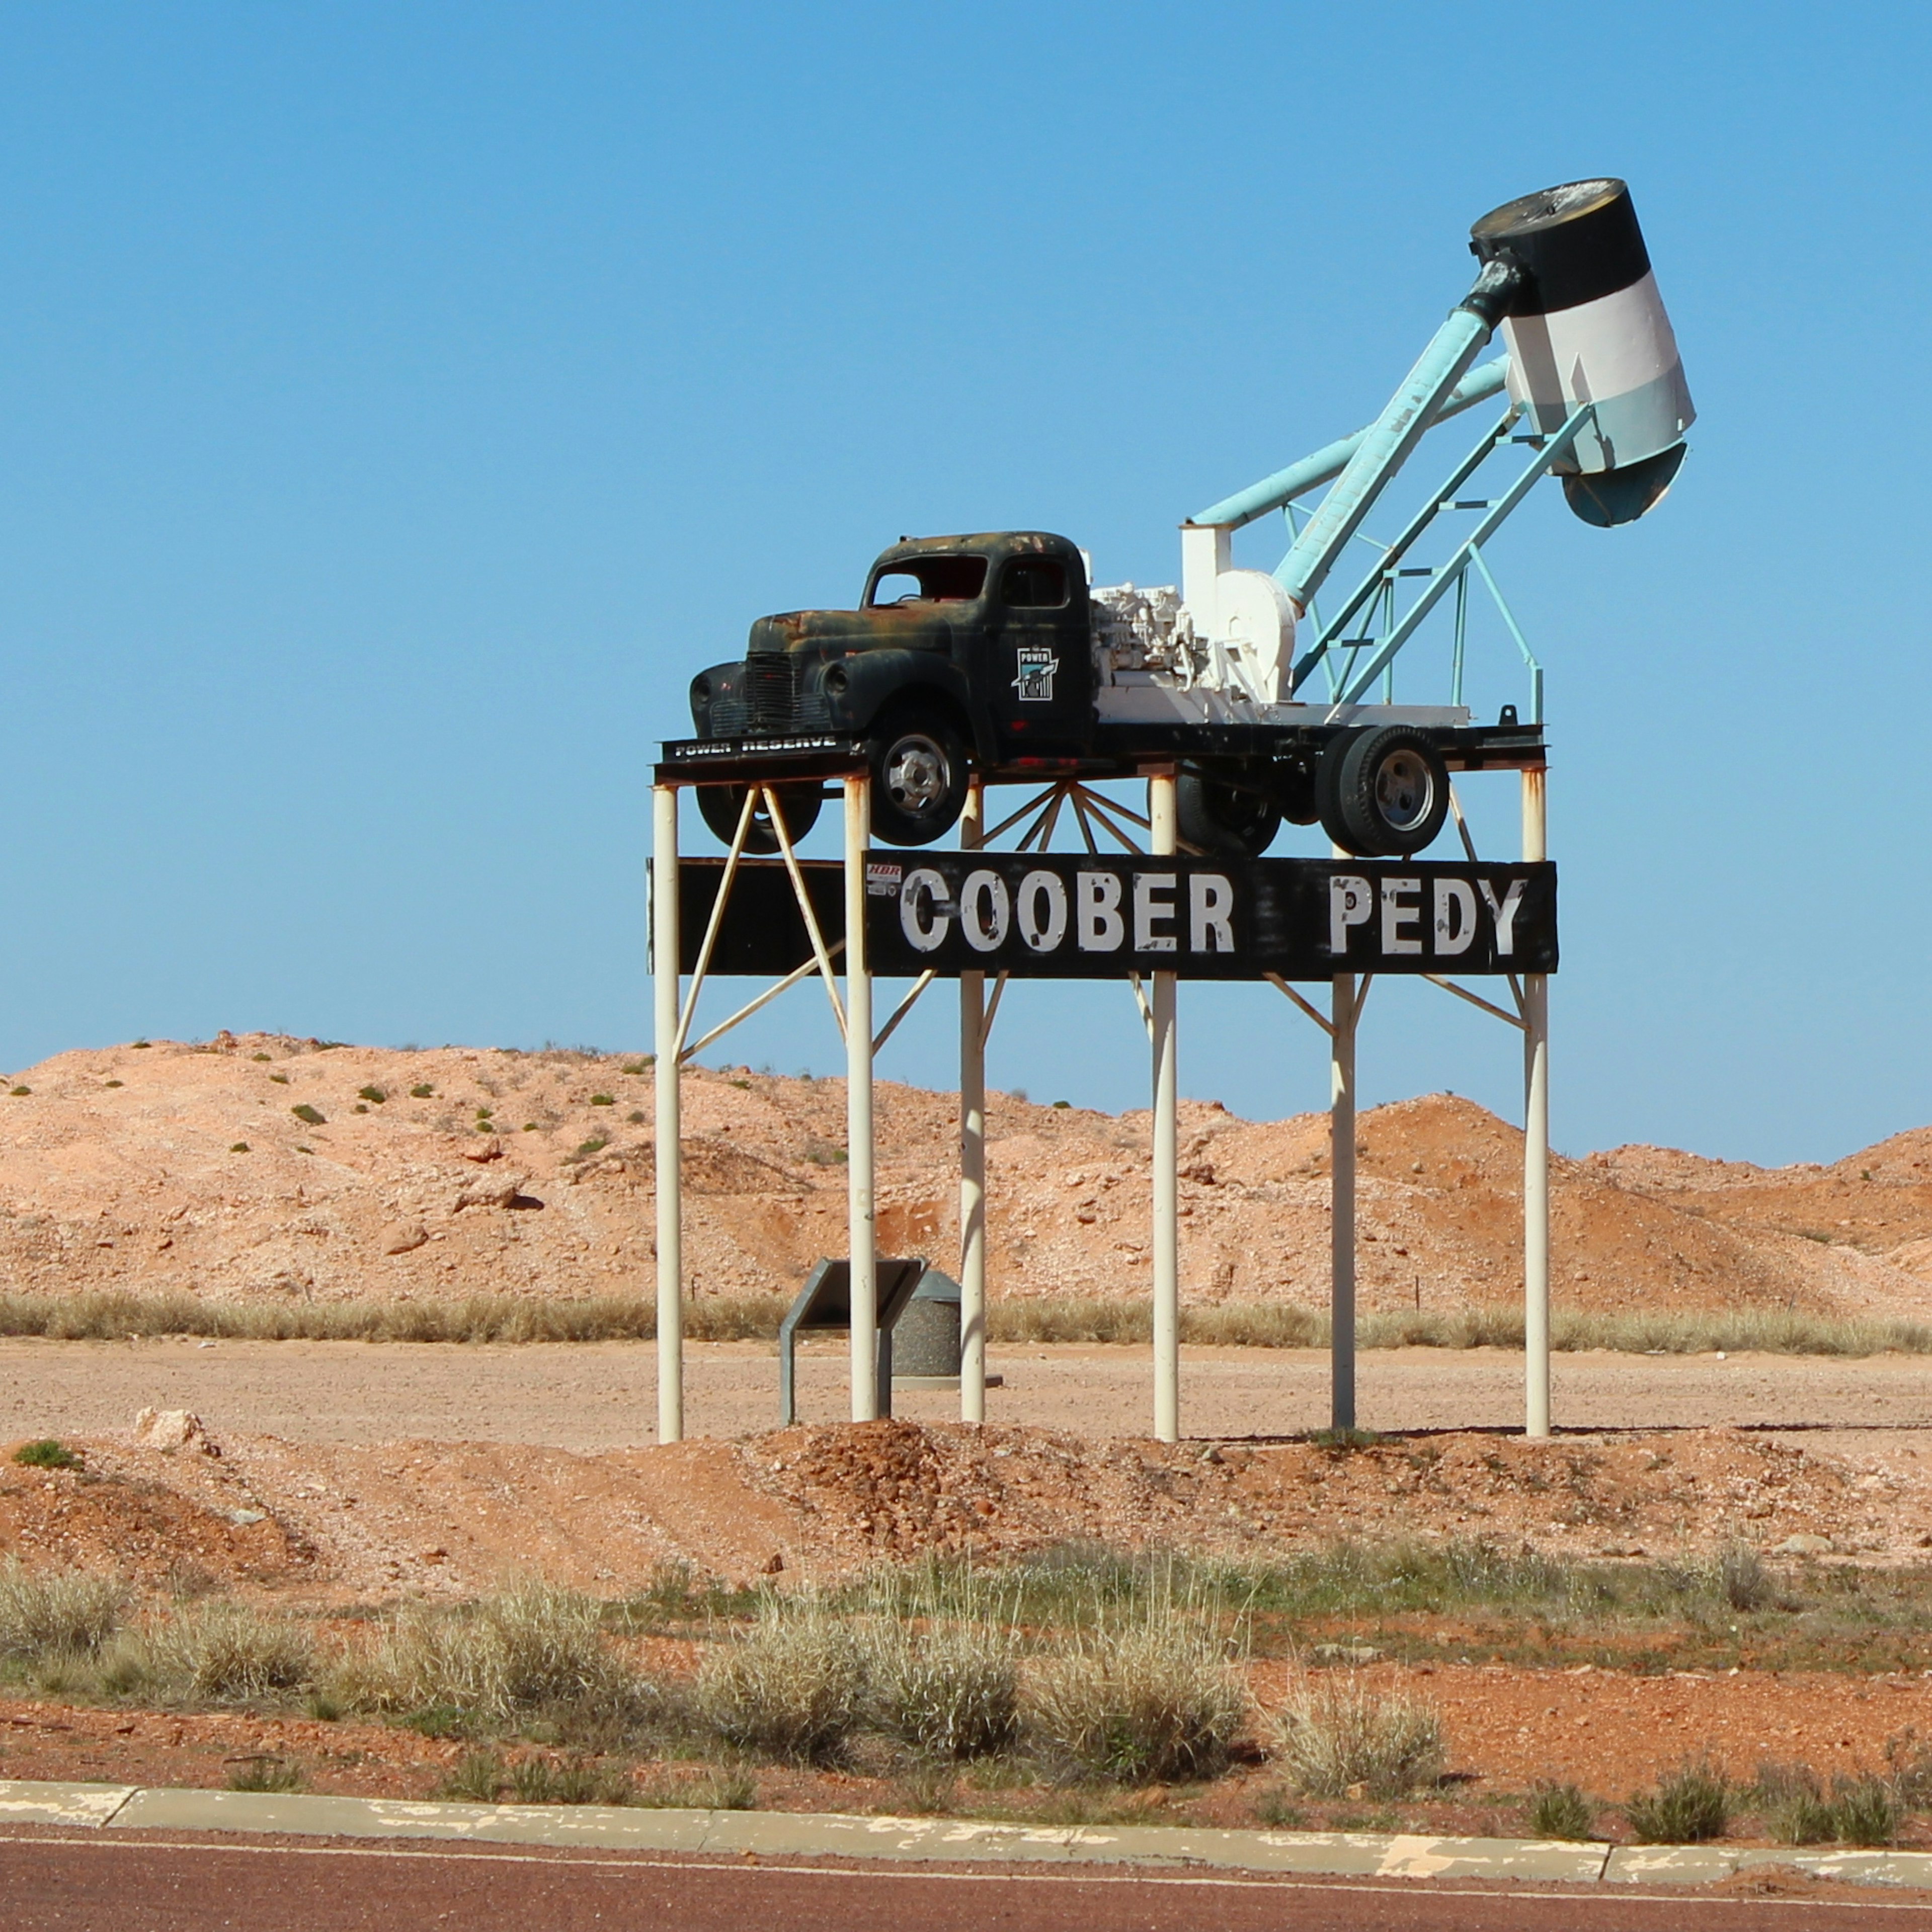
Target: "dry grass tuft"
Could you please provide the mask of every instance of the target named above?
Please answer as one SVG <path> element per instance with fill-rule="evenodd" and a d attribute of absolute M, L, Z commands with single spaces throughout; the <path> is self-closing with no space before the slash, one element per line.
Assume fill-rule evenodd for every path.
<path fill-rule="evenodd" d="M 316 1660 L 312 1635 L 304 1627 L 228 1601 L 214 1601 L 179 1610 L 146 1640 L 148 1672 L 171 1694 L 186 1700 L 214 1703 L 250 1702 L 285 1694 L 308 1685 L 314 1677 Z"/>
<path fill-rule="evenodd" d="M 538 1582 L 528 1582 L 458 1610 L 434 1610 L 412 1604 L 398 1612 L 367 1648 L 345 1654 L 335 1673 L 334 1689 L 346 1707 L 398 1713 L 439 1706 L 501 1721 L 548 1706 L 625 1700 L 641 1687 L 605 1643 L 597 1602 L 578 1593 Z"/>
<path fill-rule="evenodd" d="M 997 1754 L 1011 1747 L 1018 1731 L 1020 1678 L 1017 1647 L 1010 1630 L 966 1621 L 928 1621 L 921 1625 L 894 1619 L 874 1625 L 870 1642 L 870 1708 L 878 1729 L 917 1750 L 943 1759 L 964 1759 Z"/>
<path fill-rule="evenodd" d="M 0 1655 L 34 1664 L 55 1657 L 86 1657 L 96 1654 L 118 1629 L 128 1601 L 128 1588 L 118 1578 L 74 1570 L 48 1572 L 30 1570 L 14 1557 L 0 1564 Z"/>
<path fill-rule="evenodd" d="M 1064 1649 L 1037 1660 L 1027 1687 L 1026 1724 L 1036 1750 L 1062 1775 L 1142 1783 L 1184 1781 L 1214 1777 L 1226 1768 L 1250 1710 L 1245 1684 L 1225 1644 L 1190 1605 L 1165 1595 L 1141 1605 L 1129 1618 L 1072 1637 Z"/>
<path fill-rule="evenodd" d="M 703 1665 L 696 1682 L 694 1706 L 700 1723 L 727 1745 L 806 1762 L 836 1762 L 842 1754 L 866 1717 L 868 1658 L 864 1640 L 830 1606 L 810 1594 L 786 1600 L 768 1592 L 760 1599 L 756 1619 Z"/>
<path fill-rule="evenodd" d="M 1308 1796 L 1330 1798 L 1353 1796 L 1384 1799 L 1399 1798 L 1440 1781 L 1447 1760 L 1441 1718 L 1434 1707 L 1400 1693 L 1378 1691 L 1351 1673 L 1324 1672 L 1304 1682 L 1272 1718 L 1274 1756 L 1298 1790 Z"/>

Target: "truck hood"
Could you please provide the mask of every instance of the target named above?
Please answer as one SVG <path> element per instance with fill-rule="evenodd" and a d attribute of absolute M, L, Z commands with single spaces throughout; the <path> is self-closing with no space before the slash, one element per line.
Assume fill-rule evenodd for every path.
<path fill-rule="evenodd" d="M 920 606 L 883 606 L 859 610 L 796 611 L 762 617 L 751 626 L 747 656 L 796 652 L 814 656 L 836 656 L 884 648 L 950 650 L 953 634 L 952 622 L 941 613 L 946 607 L 928 604 Z M 954 608 L 964 613 L 977 607 L 961 604 Z"/>

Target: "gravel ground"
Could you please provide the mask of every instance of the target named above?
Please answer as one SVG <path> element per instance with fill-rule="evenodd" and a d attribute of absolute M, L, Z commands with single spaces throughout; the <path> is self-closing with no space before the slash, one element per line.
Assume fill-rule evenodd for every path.
<path fill-rule="evenodd" d="M 406 1438 L 530 1444 L 582 1452 L 646 1445 L 655 1438 L 655 1349 L 648 1344 L 460 1346 L 291 1342 L 62 1342 L 0 1340 L 0 1437 L 103 1434 L 128 1429 L 141 1407 L 195 1410 L 214 1432 L 276 1436 L 296 1443 L 364 1444 Z M 1556 1357 L 1555 1412 L 1560 1426 L 1593 1430 L 1738 1426 L 1805 1428 L 1809 1448 L 1845 1450 L 1902 1432 L 1932 1432 L 1932 1372 L 1924 1358 L 1642 1357 L 1594 1352 Z M 1148 1354 L 1137 1348 L 1073 1346 L 994 1349 L 992 1364 L 1006 1384 L 988 1394 L 988 1420 L 1108 1437 L 1147 1433 L 1152 1404 Z M 1505 1351 L 1370 1351 L 1360 1357 L 1359 1421 L 1379 1431 L 1511 1427 L 1522 1420 L 1522 1357 Z M 1280 1436 L 1324 1425 L 1328 1419 L 1328 1360 L 1323 1352 L 1196 1348 L 1183 1358 L 1183 1424 L 1188 1436 L 1221 1438 Z M 736 1437 L 770 1428 L 776 1418 L 776 1359 L 766 1345 L 694 1344 L 687 1351 L 687 1421 L 692 1434 Z M 801 1352 L 801 1419 L 830 1422 L 845 1413 L 843 1346 L 818 1343 Z M 901 1390 L 896 1412 L 916 1422 L 957 1418 L 956 1395 Z"/>

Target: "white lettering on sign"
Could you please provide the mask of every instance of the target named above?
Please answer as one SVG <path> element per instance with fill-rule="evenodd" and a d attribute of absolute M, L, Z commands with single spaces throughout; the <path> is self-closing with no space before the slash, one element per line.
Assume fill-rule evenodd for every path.
<path fill-rule="evenodd" d="M 1137 952 L 1174 952 L 1179 947 L 1177 934 L 1156 932 L 1156 925 L 1171 922 L 1177 915 L 1172 898 L 1178 878 L 1173 873 L 1135 873 L 1133 882 L 1134 950 Z"/>
<path fill-rule="evenodd" d="M 937 951 L 946 938 L 952 908 L 945 898 L 945 881 L 940 874 L 929 867 L 914 868 L 905 878 L 899 898 L 900 926 L 909 944 L 920 952 Z"/>
<path fill-rule="evenodd" d="M 1120 949 L 1126 936 L 1125 925 L 1118 910 L 1122 899 L 1122 884 L 1118 874 L 1107 872 L 1083 871 L 1076 874 L 1078 946 L 1084 951 L 1112 952 Z"/>
<path fill-rule="evenodd" d="M 1330 878 L 1330 952 L 1339 956 L 1347 953 L 1348 928 L 1368 922 L 1372 910 L 1372 893 L 1368 880 L 1361 876 L 1337 874 Z"/>
<path fill-rule="evenodd" d="M 1195 952 L 1234 951 L 1231 916 L 1234 899 L 1233 884 L 1226 875 L 1196 872 L 1190 878 L 1190 950 Z"/>
<path fill-rule="evenodd" d="M 1420 906 L 1412 902 L 1420 890 L 1421 881 L 1418 877 L 1388 877 L 1382 881 L 1382 946 L 1385 956 L 1420 955 L 1424 949 L 1420 936 L 1405 937 L 1402 928 L 1420 924 Z"/>
<path fill-rule="evenodd" d="M 1035 952 L 1050 952 L 1058 949 L 1064 937 L 1068 922 L 1068 903 L 1064 884 L 1057 874 L 1042 870 L 1029 872 L 1020 883 L 1016 897 L 1017 921 L 1022 939 Z"/>
<path fill-rule="evenodd" d="M 1476 930 L 1477 906 L 1475 896 L 1466 880 L 1438 878 L 1433 884 L 1433 950 L 1438 956 L 1453 956 L 1467 951 L 1473 942 Z"/>
<path fill-rule="evenodd" d="M 977 952 L 994 951 L 1006 938 L 1010 910 L 1007 890 L 1003 879 L 995 872 L 982 869 L 968 873 L 961 889 L 959 908 L 962 931 L 968 944 Z"/>
<path fill-rule="evenodd" d="M 1479 881 L 1479 889 L 1496 924 L 1497 956 L 1507 958 L 1514 955 L 1514 924 L 1520 903 L 1525 882 L 1520 879 L 1511 881 L 1499 904 L 1489 880 Z"/>

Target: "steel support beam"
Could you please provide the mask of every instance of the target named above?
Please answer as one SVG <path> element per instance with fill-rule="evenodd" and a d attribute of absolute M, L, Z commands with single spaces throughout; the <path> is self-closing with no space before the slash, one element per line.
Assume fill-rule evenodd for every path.
<path fill-rule="evenodd" d="M 844 780 L 846 1046 L 847 1048 L 850 1410 L 854 1421 L 875 1420 L 880 1414 L 875 1224 L 872 975 L 865 940 L 866 856 L 869 842 L 869 777 L 858 775 Z"/>
<path fill-rule="evenodd" d="M 1180 1426 L 1177 976 L 1169 970 L 1154 973 L 1151 1010 L 1152 1057 L 1153 1333 L 1155 1437 L 1165 1443 L 1178 1441 Z M 1178 850 L 1176 775 L 1171 770 L 1151 776 L 1149 781 L 1150 848 L 1154 855 L 1174 855 Z"/>
<path fill-rule="evenodd" d="M 963 971 L 959 980 L 960 1072 L 959 1100 L 961 1348 L 961 1413 L 962 1422 L 976 1424 L 985 1420 L 986 1355 L 986 1233 L 985 1054 L 986 1031 L 983 974 Z M 980 849 L 985 819 L 985 794 L 981 779 L 971 779 L 959 825 L 959 844 L 962 851 Z"/>
<path fill-rule="evenodd" d="M 1526 1434 L 1533 1438 L 1547 1438 L 1551 1430 L 1551 1382 L 1550 1254 L 1549 1041 L 1547 976 L 1531 973 L 1523 980 L 1525 1112 L 1523 1208 L 1525 1275 Z M 1547 856 L 1546 767 L 1538 766 L 1522 772 L 1522 854 L 1525 861 L 1540 862 Z"/>
<path fill-rule="evenodd" d="M 663 1444 L 678 1442 L 683 1434 L 681 1215 L 680 1002 L 679 904 L 678 790 L 673 785 L 653 787 L 652 868 L 657 1323 L 658 1438 Z"/>
<path fill-rule="evenodd" d="M 1330 1427 L 1340 1431 L 1355 1427 L 1356 1098 L 1355 1046 L 1358 1006 L 1354 974 L 1343 972 L 1333 976 L 1330 1021 L 1331 1357 Z"/>

